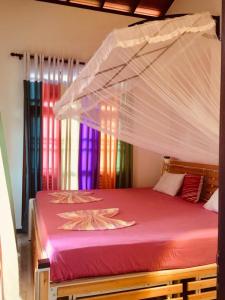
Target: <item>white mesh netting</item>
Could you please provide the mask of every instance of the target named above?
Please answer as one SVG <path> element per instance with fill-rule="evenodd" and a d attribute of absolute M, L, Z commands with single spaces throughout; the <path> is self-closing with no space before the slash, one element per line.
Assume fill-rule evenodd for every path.
<path fill-rule="evenodd" d="M 96 129 L 115 136 L 119 139 L 164 155 L 169 155 L 183 160 L 212 163 L 218 163 L 219 123 L 220 67 L 220 43 L 215 34 L 215 24 L 208 12 L 161 21 L 150 22 L 132 27 L 113 31 L 106 39 L 92 58 L 83 69 L 74 83 L 70 86 L 54 109 L 58 118 L 72 117 Z"/>

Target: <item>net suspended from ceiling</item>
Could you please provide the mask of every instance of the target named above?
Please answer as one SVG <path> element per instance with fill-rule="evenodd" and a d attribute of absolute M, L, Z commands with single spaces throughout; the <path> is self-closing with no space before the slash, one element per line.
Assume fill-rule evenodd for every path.
<path fill-rule="evenodd" d="M 169 155 L 183 160 L 212 163 L 218 163 L 219 121 L 220 69 L 220 43 L 215 33 L 215 23 L 208 12 L 161 21 L 148 22 L 137 26 L 113 31 L 105 40 L 101 46 L 80 73 L 77 79 L 68 89 L 54 108 L 57 117 L 61 119 L 69 117 L 74 118 L 91 127 L 114 136 L 124 141 L 153 151 L 165 155 Z"/>

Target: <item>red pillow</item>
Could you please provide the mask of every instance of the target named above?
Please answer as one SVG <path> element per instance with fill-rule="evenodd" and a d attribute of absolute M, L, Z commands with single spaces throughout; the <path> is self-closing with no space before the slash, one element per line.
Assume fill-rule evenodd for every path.
<path fill-rule="evenodd" d="M 181 194 L 181 197 L 186 200 L 195 203 L 197 203 L 199 200 L 202 188 L 203 182 L 203 177 L 204 176 L 187 174 L 184 178 Z"/>

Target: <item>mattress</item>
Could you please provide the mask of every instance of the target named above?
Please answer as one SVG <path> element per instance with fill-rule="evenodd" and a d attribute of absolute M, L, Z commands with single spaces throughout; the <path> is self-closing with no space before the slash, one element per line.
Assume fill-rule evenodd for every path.
<path fill-rule="evenodd" d="M 38 192 L 36 196 L 37 220 L 42 245 L 46 251 L 51 263 L 51 278 L 52 282 L 58 282 L 80 278 L 111 275 L 147 271 L 151 271 L 190 267 L 208 264 L 216 262 L 218 225 L 218 215 L 203 208 L 203 203 L 194 204 L 186 201 L 179 197 L 173 197 L 148 189 L 130 189 L 96 190 L 95 195 L 103 198 L 103 201 L 79 204 L 54 204 L 50 202 L 49 192 Z M 67 231 L 57 228 L 66 222 L 56 214 L 60 213 L 85 209 L 103 209 L 105 208 L 119 208 L 119 213 L 115 218 L 127 221 L 135 220 L 136 224 L 130 227 L 112 230 L 92 231 Z"/>

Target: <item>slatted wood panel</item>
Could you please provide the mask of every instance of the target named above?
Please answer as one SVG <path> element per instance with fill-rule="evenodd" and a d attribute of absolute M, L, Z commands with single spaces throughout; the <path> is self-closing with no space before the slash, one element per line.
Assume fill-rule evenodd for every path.
<path fill-rule="evenodd" d="M 170 160 L 170 162 L 164 166 L 164 170 L 167 170 L 168 172 L 175 173 L 183 173 L 199 175 L 205 176 L 204 177 L 202 192 L 200 198 L 203 201 L 207 201 L 218 186 L 218 179 L 219 173 L 218 166 L 214 165 L 203 164 L 184 162 L 174 160 Z"/>
<path fill-rule="evenodd" d="M 154 19 L 158 17 L 163 17 L 166 13 L 174 1 L 175 0 L 35 0 L 38 1 L 45 2 L 63 5 L 88 9 L 100 11 L 125 15 L 144 18 L 148 17 L 148 19 Z"/>
<path fill-rule="evenodd" d="M 211 278 L 209 279 L 199 280 L 191 282 L 188 285 L 188 291 L 190 291 L 202 289 L 208 288 L 215 287 L 217 283 L 217 279 L 215 278 Z"/>
<path fill-rule="evenodd" d="M 102 299 L 145 299 L 154 297 L 167 296 L 172 294 L 177 296 L 183 292 L 183 280 L 187 281 L 187 291 L 193 293 L 198 293 L 198 295 L 205 293 L 204 289 L 209 288 L 216 288 L 216 278 L 217 268 L 215 264 L 205 266 L 201 266 L 192 268 L 152 272 L 121 275 L 104 277 L 100 278 L 86 279 L 75 280 L 67 283 L 68 284 L 53 284 L 50 286 L 58 288 L 58 297 L 64 297 L 70 295 L 76 295 L 76 297 L 83 299 L 90 299 L 86 296 L 82 298 L 82 295 L 100 294 L 89 298 L 93 300 Z M 194 282 L 193 278 L 198 278 Z M 188 282 L 188 278 L 192 279 Z M 199 293 L 199 289 L 203 292 Z"/>
<path fill-rule="evenodd" d="M 180 282 L 180 284 L 176 284 L 158 287 L 147 288 L 133 291 L 123 292 L 91 297 L 92 298 L 86 297 L 80 299 L 87 300 L 89 299 L 94 300 L 125 300 L 150 299 L 156 297 L 169 296 L 167 297 L 178 294 L 182 294 L 182 297 L 175 297 L 173 296 L 173 299 L 184 299 L 184 297 L 182 293 L 183 291 L 183 286 Z M 201 299 L 207 300 L 207 299 L 211 300 L 216 299 L 216 288 L 215 281 L 213 285 L 212 282 L 213 281 L 209 281 L 205 280 L 205 283 L 199 283 L 199 287 L 198 289 L 196 284 L 193 290 L 197 290 L 203 286 L 206 288 L 209 288 L 214 287 L 215 290 L 206 292 L 203 292 L 199 291 L 195 294 L 190 295 L 186 295 L 186 299 L 190 300 Z M 193 289 L 192 287 L 191 290 Z"/>
<path fill-rule="evenodd" d="M 180 283 L 164 285 L 163 286 L 147 288 L 131 291 L 122 292 L 102 295 L 98 296 L 91 297 L 92 300 L 125 300 L 150 299 L 156 297 L 169 296 L 167 297 L 173 296 L 173 299 L 185 299 L 189 300 L 202 299 L 207 300 L 207 299 L 211 300 L 216 299 L 216 278 L 211 278 L 209 279 L 204 279 L 187 283 L 187 294 L 184 295 L 183 293 L 184 291 L 182 282 Z M 206 288 L 211 288 L 215 289 L 211 291 L 205 291 Z M 90 299 L 89 297 L 81 297 L 81 299 L 86 300 Z M 194 291 L 194 294 L 188 294 L 190 291 Z M 175 295 L 182 295 L 176 297 Z"/>
<path fill-rule="evenodd" d="M 188 297 L 188 300 L 214 300 L 218 299 L 216 297 L 216 291 L 209 291 L 211 292 L 207 292 L 199 294 L 193 295 Z"/>
<path fill-rule="evenodd" d="M 130 299 L 128 300 L 147 299 L 157 297 L 170 295 L 180 293 L 182 292 L 182 284 L 175 284 L 173 285 L 169 285 L 160 287 L 156 287 L 143 289 L 132 291 L 117 293 L 109 295 L 104 295 L 100 296 L 92 297 L 92 300 L 98 300 L 105 299 L 112 300 L 116 299 L 125 300 Z M 82 298 L 87 300 L 89 299 L 87 298 Z"/>

